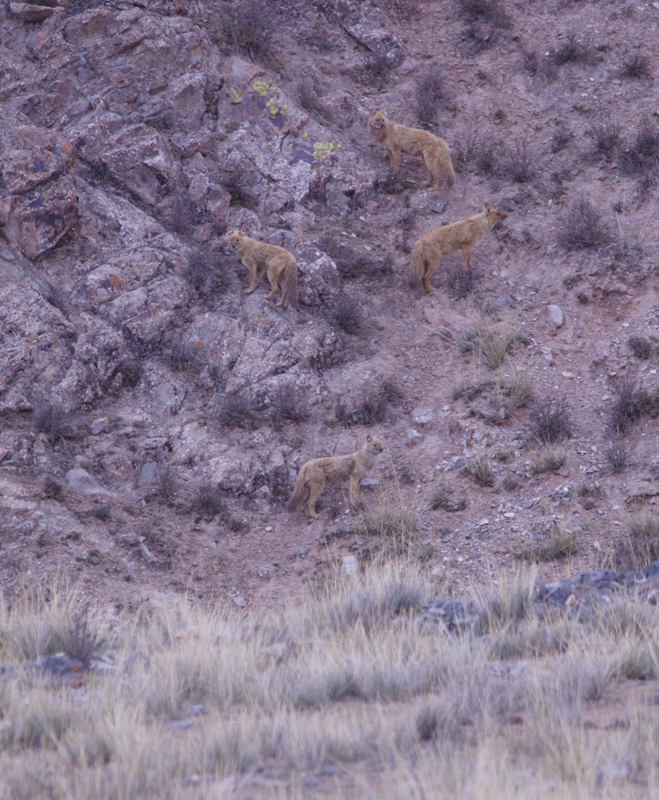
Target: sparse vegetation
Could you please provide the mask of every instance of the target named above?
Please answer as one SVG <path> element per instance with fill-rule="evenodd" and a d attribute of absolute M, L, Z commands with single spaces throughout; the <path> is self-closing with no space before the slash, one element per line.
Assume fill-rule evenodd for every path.
<path fill-rule="evenodd" d="M 609 230 L 602 221 L 599 213 L 585 198 L 574 201 L 560 231 L 558 237 L 559 244 L 567 250 L 575 250 L 602 247 L 610 241 Z"/>
<path fill-rule="evenodd" d="M 449 513 L 453 513 L 465 510 L 468 504 L 467 497 L 462 497 L 456 501 L 453 497 L 453 491 L 446 483 L 442 483 L 433 489 L 430 496 L 429 505 L 434 511 L 440 509 Z"/>
<path fill-rule="evenodd" d="M 460 263 L 455 263 L 446 267 L 446 290 L 449 296 L 458 300 L 466 298 L 473 290 L 477 279 L 477 275 L 475 270 L 466 268 Z"/>
<path fill-rule="evenodd" d="M 647 360 L 651 358 L 656 349 L 654 344 L 647 337 L 634 336 L 630 336 L 627 342 L 629 348 L 635 357 L 642 360 Z"/>
<path fill-rule="evenodd" d="M 252 429 L 258 426 L 258 418 L 252 401 L 247 396 L 240 394 L 235 395 L 225 395 L 219 406 L 218 417 L 218 421 L 221 427 L 232 428 Z"/>
<path fill-rule="evenodd" d="M 75 428 L 69 421 L 70 417 L 62 405 L 56 402 L 50 403 L 44 401 L 40 401 L 34 404 L 34 419 L 37 432 L 45 434 L 50 445 L 54 446 L 60 442 L 77 438 L 78 434 Z"/>
<path fill-rule="evenodd" d="M 559 560 L 572 557 L 577 551 L 577 541 L 575 533 L 558 525 L 547 535 L 538 537 L 533 543 L 522 548 L 521 555 L 524 560 L 533 563 Z"/>
<path fill-rule="evenodd" d="M 445 74 L 438 64 L 429 64 L 422 72 L 417 80 L 416 92 L 417 118 L 422 128 L 433 131 L 437 122 L 437 115 L 440 103 L 444 97 Z"/>
<path fill-rule="evenodd" d="M 528 430 L 532 439 L 541 444 L 548 445 L 558 442 L 565 438 L 569 438 L 572 434 L 572 427 L 566 399 L 562 397 L 550 397 L 537 401 L 530 407 L 528 419 Z"/>
<path fill-rule="evenodd" d="M 552 136 L 551 143 L 551 153 L 557 153 L 562 151 L 570 144 L 574 137 L 574 135 L 570 129 L 563 123 L 558 125 Z"/>
<path fill-rule="evenodd" d="M 461 471 L 465 475 L 470 478 L 478 485 L 482 487 L 489 487 L 494 485 L 494 478 L 489 457 L 481 455 L 467 461 Z"/>
<path fill-rule="evenodd" d="M 649 80 L 652 76 L 651 62 L 648 56 L 640 52 L 636 52 L 623 62 L 618 74 L 621 78 L 632 80 Z"/>
<path fill-rule="evenodd" d="M 505 380 L 497 382 L 497 390 L 492 398 L 492 402 L 494 409 L 503 413 L 503 419 L 510 419 L 519 408 L 527 406 L 533 400 L 533 388 L 531 376 L 526 372 L 519 370 L 514 370 L 509 380 Z"/>
<path fill-rule="evenodd" d="M 565 464 L 567 457 L 564 453 L 558 453 L 548 447 L 545 452 L 533 463 L 531 471 L 535 475 L 551 472 L 558 472 Z"/>
<path fill-rule="evenodd" d="M 580 40 L 578 32 L 572 29 L 566 32 L 566 34 L 562 42 L 558 48 L 551 53 L 551 60 L 558 66 L 562 66 L 568 63 L 576 63 L 593 64 L 596 60 L 595 52 L 591 44 L 584 40 Z"/>
<path fill-rule="evenodd" d="M 213 15 L 212 28 L 230 47 L 254 60 L 269 66 L 277 66 L 279 62 L 276 31 L 278 30 L 272 5 L 265 0 L 243 0 L 239 4 L 225 1 L 218 5 Z"/>
<path fill-rule="evenodd" d="M 615 396 L 614 403 L 610 411 L 610 425 L 613 431 L 619 434 L 626 434 L 634 424 L 638 422 L 643 414 L 649 407 L 650 395 L 634 377 L 624 377 L 616 382 L 613 387 Z"/>
<path fill-rule="evenodd" d="M 225 507 L 220 489 L 209 482 L 200 486 L 194 499 L 192 505 L 192 512 L 203 517 L 210 518 L 225 514 Z"/>
<path fill-rule="evenodd" d="M 173 504 L 176 498 L 178 488 L 175 471 L 171 465 L 162 463 L 157 466 L 156 477 L 157 492 L 160 499 L 165 503 L 169 505 Z"/>
<path fill-rule="evenodd" d="M 633 175 L 642 175 L 645 179 L 652 178 L 659 169 L 659 125 L 651 118 L 646 116 L 641 119 L 636 135 L 634 143 L 620 152 L 619 167 L 624 174 Z"/>
<path fill-rule="evenodd" d="M 384 381 L 379 390 L 366 391 L 352 409 L 342 401 L 338 401 L 335 411 L 337 420 L 347 427 L 354 425 L 371 425 L 380 423 L 385 420 L 389 407 L 398 405 L 404 398 L 404 393 L 393 381 Z"/>
<path fill-rule="evenodd" d="M 201 298 L 209 299 L 217 294 L 223 293 L 231 287 L 235 271 L 235 265 L 230 258 L 220 253 L 209 250 L 194 249 L 190 254 L 187 264 L 184 269 L 184 276 Z M 180 352 L 184 359 L 191 354 L 184 348 Z M 173 351 L 176 346 L 172 346 Z"/>
<path fill-rule="evenodd" d="M 60 482 L 54 476 L 45 476 L 43 483 L 43 494 L 46 499 L 61 500 L 63 493 L 63 488 Z"/>
<path fill-rule="evenodd" d="M 606 451 L 606 459 L 614 474 L 619 474 L 623 472 L 629 463 L 629 451 L 622 443 L 614 442 L 609 445 Z"/>
<path fill-rule="evenodd" d="M 351 335 L 358 333 L 363 323 L 364 319 L 359 302 L 353 297 L 345 293 L 341 293 L 335 303 L 333 314 L 333 318 L 337 326 L 345 333 Z"/>
<path fill-rule="evenodd" d="M 310 415 L 310 410 L 301 391 L 293 385 L 282 385 L 277 390 L 273 398 L 271 412 L 271 418 L 275 421 L 286 420 L 299 423 L 308 419 Z"/>
<path fill-rule="evenodd" d="M 622 126 L 616 122 L 610 120 L 595 125 L 589 129 L 588 133 L 592 137 L 594 146 L 594 154 L 603 158 L 607 161 L 611 161 L 618 149 L 621 143 Z"/>
<path fill-rule="evenodd" d="M 523 184 L 532 182 L 536 175 L 538 167 L 538 156 L 526 140 L 521 140 L 517 139 L 511 148 L 503 148 L 499 158 L 499 166 L 498 173 L 511 182 Z"/>

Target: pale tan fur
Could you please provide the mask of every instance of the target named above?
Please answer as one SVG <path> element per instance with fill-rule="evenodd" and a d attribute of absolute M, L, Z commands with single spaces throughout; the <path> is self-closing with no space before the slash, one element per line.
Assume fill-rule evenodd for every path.
<path fill-rule="evenodd" d="M 299 472 L 295 488 L 289 501 L 289 508 L 294 511 L 302 504 L 308 515 L 316 518 L 315 504 L 323 489 L 326 481 L 333 483 L 349 481 L 349 497 L 352 504 L 357 503 L 361 481 L 375 465 L 384 445 L 379 437 L 368 435 L 365 446 L 350 455 L 312 459 L 304 464 Z"/>
<path fill-rule="evenodd" d="M 249 285 L 244 293 L 251 293 L 258 287 L 265 269 L 272 289 L 264 298 L 270 300 L 277 292 L 281 280 L 282 296 L 280 306 L 284 306 L 286 299 L 293 305 L 297 305 L 298 299 L 298 270 L 295 256 L 283 247 L 260 242 L 247 236 L 244 229 L 229 231 L 227 235 L 229 243 L 239 256 L 249 272 Z"/>
<path fill-rule="evenodd" d="M 431 177 L 430 185 L 435 189 L 439 188 L 441 171 L 449 188 L 453 188 L 455 177 L 450 152 L 447 143 L 441 138 L 427 131 L 397 124 L 389 120 L 384 110 L 370 109 L 369 114 L 368 129 L 372 136 L 390 151 L 392 159 L 392 168 L 394 173 L 398 172 L 400 164 L 401 152 L 423 158 Z"/>
<path fill-rule="evenodd" d="M 416 242 L 412 251 L 411 261 L 413 269 L 427 293 L 435 292 L 429 281 L 437 271 L 442 256 L 461 250 L 465 267 L 471 269 L 471 257 L 470 248 L 487 234 L 497 222 L 504 220 L 508 216 L 485 204 L 483 211 L 476 215 L 431 231 L 422 237 Z"/>

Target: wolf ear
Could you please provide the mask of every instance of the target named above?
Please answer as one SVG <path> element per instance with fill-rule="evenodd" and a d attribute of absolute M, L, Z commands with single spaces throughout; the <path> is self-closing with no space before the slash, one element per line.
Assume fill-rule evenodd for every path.
<path fill-rule="evenodd" d="M 371 442 L 372 441 L 372 437 L 369 433 L 369 435 L 367 435 L 367 442 Z"/>
<path fill-rule="evenodd" d="M 246 234 L 246 230 L 243 226 L 239 231 L 239 233 L 244 234 Z"/>
<path fill-rule="evenodd" d="M 485 211 L 489 211 L 491 209 L 490 205 L 486 202 L 484 204 L 484 209 Z"/>
<path fill-rule="evenodd" d="M 369 107 L 368 112 L 369 110 L 369 115 L 373 115 L 373 114 L 377 113 L 375 108 L 373 107 Z"/>

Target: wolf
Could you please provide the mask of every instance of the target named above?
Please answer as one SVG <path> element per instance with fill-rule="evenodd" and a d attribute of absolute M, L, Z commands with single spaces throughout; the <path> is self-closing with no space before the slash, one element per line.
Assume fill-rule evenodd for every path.
<path fill-rule="evenodd" d="M 317 518 L 315 504 L 323 489 L 326 481 L 335 482 L 349 481 L 349 493 L 350 501 L 353 505 L 357 502 L 361 482 L 368 472 L 374 467 L 383 448 L 383 441 L 377 436 L 368 435 L 364 446 L 359 450 L 349 455 L 313 459 L 305 463 L 300 469 L 294 490 L 289 501 L 289 510 L 295 510 L 302 504 L 309 517 Z"/>

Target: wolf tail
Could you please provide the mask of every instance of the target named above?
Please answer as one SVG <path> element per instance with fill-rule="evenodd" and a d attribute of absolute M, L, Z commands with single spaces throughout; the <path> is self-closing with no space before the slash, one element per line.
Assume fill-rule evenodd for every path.
<path fill-rule="evenodd" d="M 421 249 L 415 246 L 412 251 L 411 262 L 412 269 L 419 280 L 422 280 L 427 270 L 427 261 L 422 253 Z"/>
<path fill-rule="evenodd" d="M 304 466 L 298 475 L 297 481 L 293 492 L 287 504 L 290 511 L 294 511 L 298 509 L 301 504 L 308 498 L 309 488 L 306 484 L 305 477 L 303 473 Z"/>

